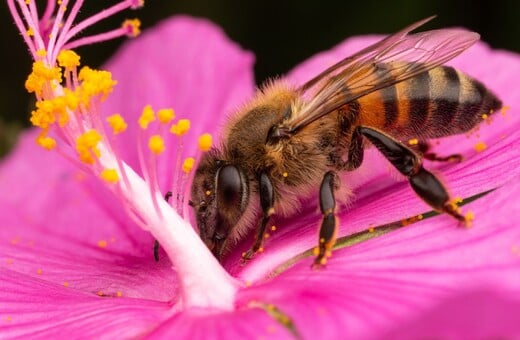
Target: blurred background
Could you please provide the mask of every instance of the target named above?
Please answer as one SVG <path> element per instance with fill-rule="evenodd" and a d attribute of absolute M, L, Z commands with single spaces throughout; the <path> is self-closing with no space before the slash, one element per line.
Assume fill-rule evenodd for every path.
<path fill-rule="evenodd" d="M 327 49 L 352 35 L 375 33 L 388 34 L 416 21 L 435 14 L 437 18 L 423 27 L 429 29 L 453 26 L 460 26 L 479 32 L 483 40 L 489 43 L 492 47 L 520 52 L 520 1 L 506 0 L 476 2 L 467 0 L 435 1 L 400 0 L 383 2 L 374 0 L 350 1 L 345 0 L 255 1 L 221 0 L 217 1 L 191 0 L 168 1 L 148 0 L 142 9 L 135 11 L 127 11 L 118 17 L 110 18 L 97 27 L 100 31 L 116 27 L 126 18 L 138 17 L 142 22 L 142 30 L 171 15 L 184 14 L 208 18 L 220 25 L 231 38 L 256 55 L 255 75 L 258 83 L 273 75 L 284 74 L 297 64 L 319 51 Z M 24 89 L 24 81 L 30 71 L 31 63 L 28 52 L 9 15 L 6 3 L 2 2 L 0 10 L 1 34 L 0 44 L 5 52 L 2 57 L 4 67 L 0 79 L 0 158 L 15 144 L 17 133 L 28 126 L 29 113 L 34 104 L 31 97 Z M 99 67 L 125 39 L 79 49 L 83 65 Z M 113 4 L 114 0 L 87 1 L 83 8 L 82 17 Z M 44 1 L 33 0 L 39 3 Z"/>

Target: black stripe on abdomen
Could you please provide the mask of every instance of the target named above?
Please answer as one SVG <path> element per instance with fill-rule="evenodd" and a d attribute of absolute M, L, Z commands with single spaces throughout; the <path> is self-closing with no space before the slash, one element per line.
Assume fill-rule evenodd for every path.
<path fill-rule="evenodd" d="M 428 118 L 430 107 L 430 93 L 431 81 L 429 72 L 424 72 L 408 80 L 410 85 L 407 85 L 410 89 L 408 114 L 410 123 L 414 129 L 419 130 L 424 126 Z"/>
<path fill-rule="evenodd" d="M 434 80 L 433 86 L 437 86 L 443 90 L 439 93 L 434 93 L 431 99 L 433 104 L 430 120 L 435 127 L 448 127 L 455 117 L 459 106 L 460 86 L 460 81 L 458 73 L 451 67 L 441 67 L 436 69 L 437 74 Z M 442 74 L 437 72 L 442 71 Z"/>

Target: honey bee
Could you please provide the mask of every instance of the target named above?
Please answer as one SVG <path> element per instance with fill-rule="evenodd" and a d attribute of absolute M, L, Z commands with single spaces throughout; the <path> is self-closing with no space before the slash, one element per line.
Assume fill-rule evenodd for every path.
<path fill-rule="evenodd" d="M 202 156 L 195 173 L 192 185 L 190 205 L 193 207 L 201 239 L 220 261 L 226 251 L 256 227 L 254 244 L 241 257 L 248 261 L 262 248 L 266 227 L 273 216 L 292 216 L 300 209 L 302 200 L 318 195 L 322 219 L 319 231 L 314 266 L 324 266 L 334 244 L 337 226 L 336 201 L 347 201 L 351 198 L 349 187 L 340 183 L 340 175 L 355 170 L 361 165 L 365 148 L 372 144 L 406 178 L 417 195 L 436 211 L 446 213 L 463 223 L 466 219 L 453 204 L 445 187 L 437 177 L 422 166 L 426 149 L 418 150 L 404 144 L 403 140 L 416 139 L 424 146 L 428 139 L 463 133 L 475 127 L 485 114 L 498 110 L 502 102 L 480 82 L 444 64 L 467 49 L 479 39 L 479 34 L 458 29 L 443 29 L 409 33 L 434 18 L 430 17 L 417 22 L 331 66 L 302 86 L 294 87 L 281 80 L 271 81 L 256 93 L 256 97 L 230 118 L 222 135 L 222 144 Z M 459 157 L 442 158 L 427 152 L 429 159 L 445 160 Z"/>

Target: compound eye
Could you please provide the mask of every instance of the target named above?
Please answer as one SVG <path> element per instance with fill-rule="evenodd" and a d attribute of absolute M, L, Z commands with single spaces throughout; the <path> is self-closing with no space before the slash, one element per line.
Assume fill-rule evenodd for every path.
<path fill-rule="evenodd" d="M 244 183 L 242 183 L 242 178 L 239 170 L 235 166 L 231 165 L 224 165 L 218 172 L 216 181 L 217 181 L 216 191 L 217 201 L 219 206 L 224 207 L 241 207 L 242 196 L 244 192 Z"/>

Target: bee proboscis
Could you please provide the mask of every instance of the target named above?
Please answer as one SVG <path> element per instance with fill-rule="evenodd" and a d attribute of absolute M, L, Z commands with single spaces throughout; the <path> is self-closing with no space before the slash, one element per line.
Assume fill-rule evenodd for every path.
<path fill-rule="evenodd" d="M 466 219 L 452 203 L 445 187 L 436 176 L 424 168 L 422 163 L 426 150 L 416 150 L 400 141 L 417 139 L 423 147 L 429 139 L 464 133 L 477 125 L 484 115 L 501 108 L 501 101 L 478 81 L 444 64 L 467 49 L 479 39 L 479 34 L 459 29 L 440 29 L 411 34 L 411 32 L 434 17 L 420 21 L 338 62 L 301 86 L 294 87 L 281 80 L 272 81 L 257 92 L 256 97 L 230 118 L 223 133 L 221 146 L 213 148 L 201 158 L 194 176 L 190 203 L 194 209 L 200 236 L 216 257 L 221 260 L 226 250 L 256 227 L 254 244 L 242 257 L 249 260 L 262 246 L 267 225 L 273 215 L 288 216 L 297 213 L 302 198 L 309 198 L 317 193 L 322 216 L 314 265 L 324 265 L 334 243 L 337 226 L 336 202 L 349 199 L 349 188 L 338 179 L 361 166 L 365 147 L 372 145 L 406 178 L 417 195 L 435 210 L 446 213 L 461 221 Z M 427 153 L 430 159 L 436 159 L 435 154 Z"/>

